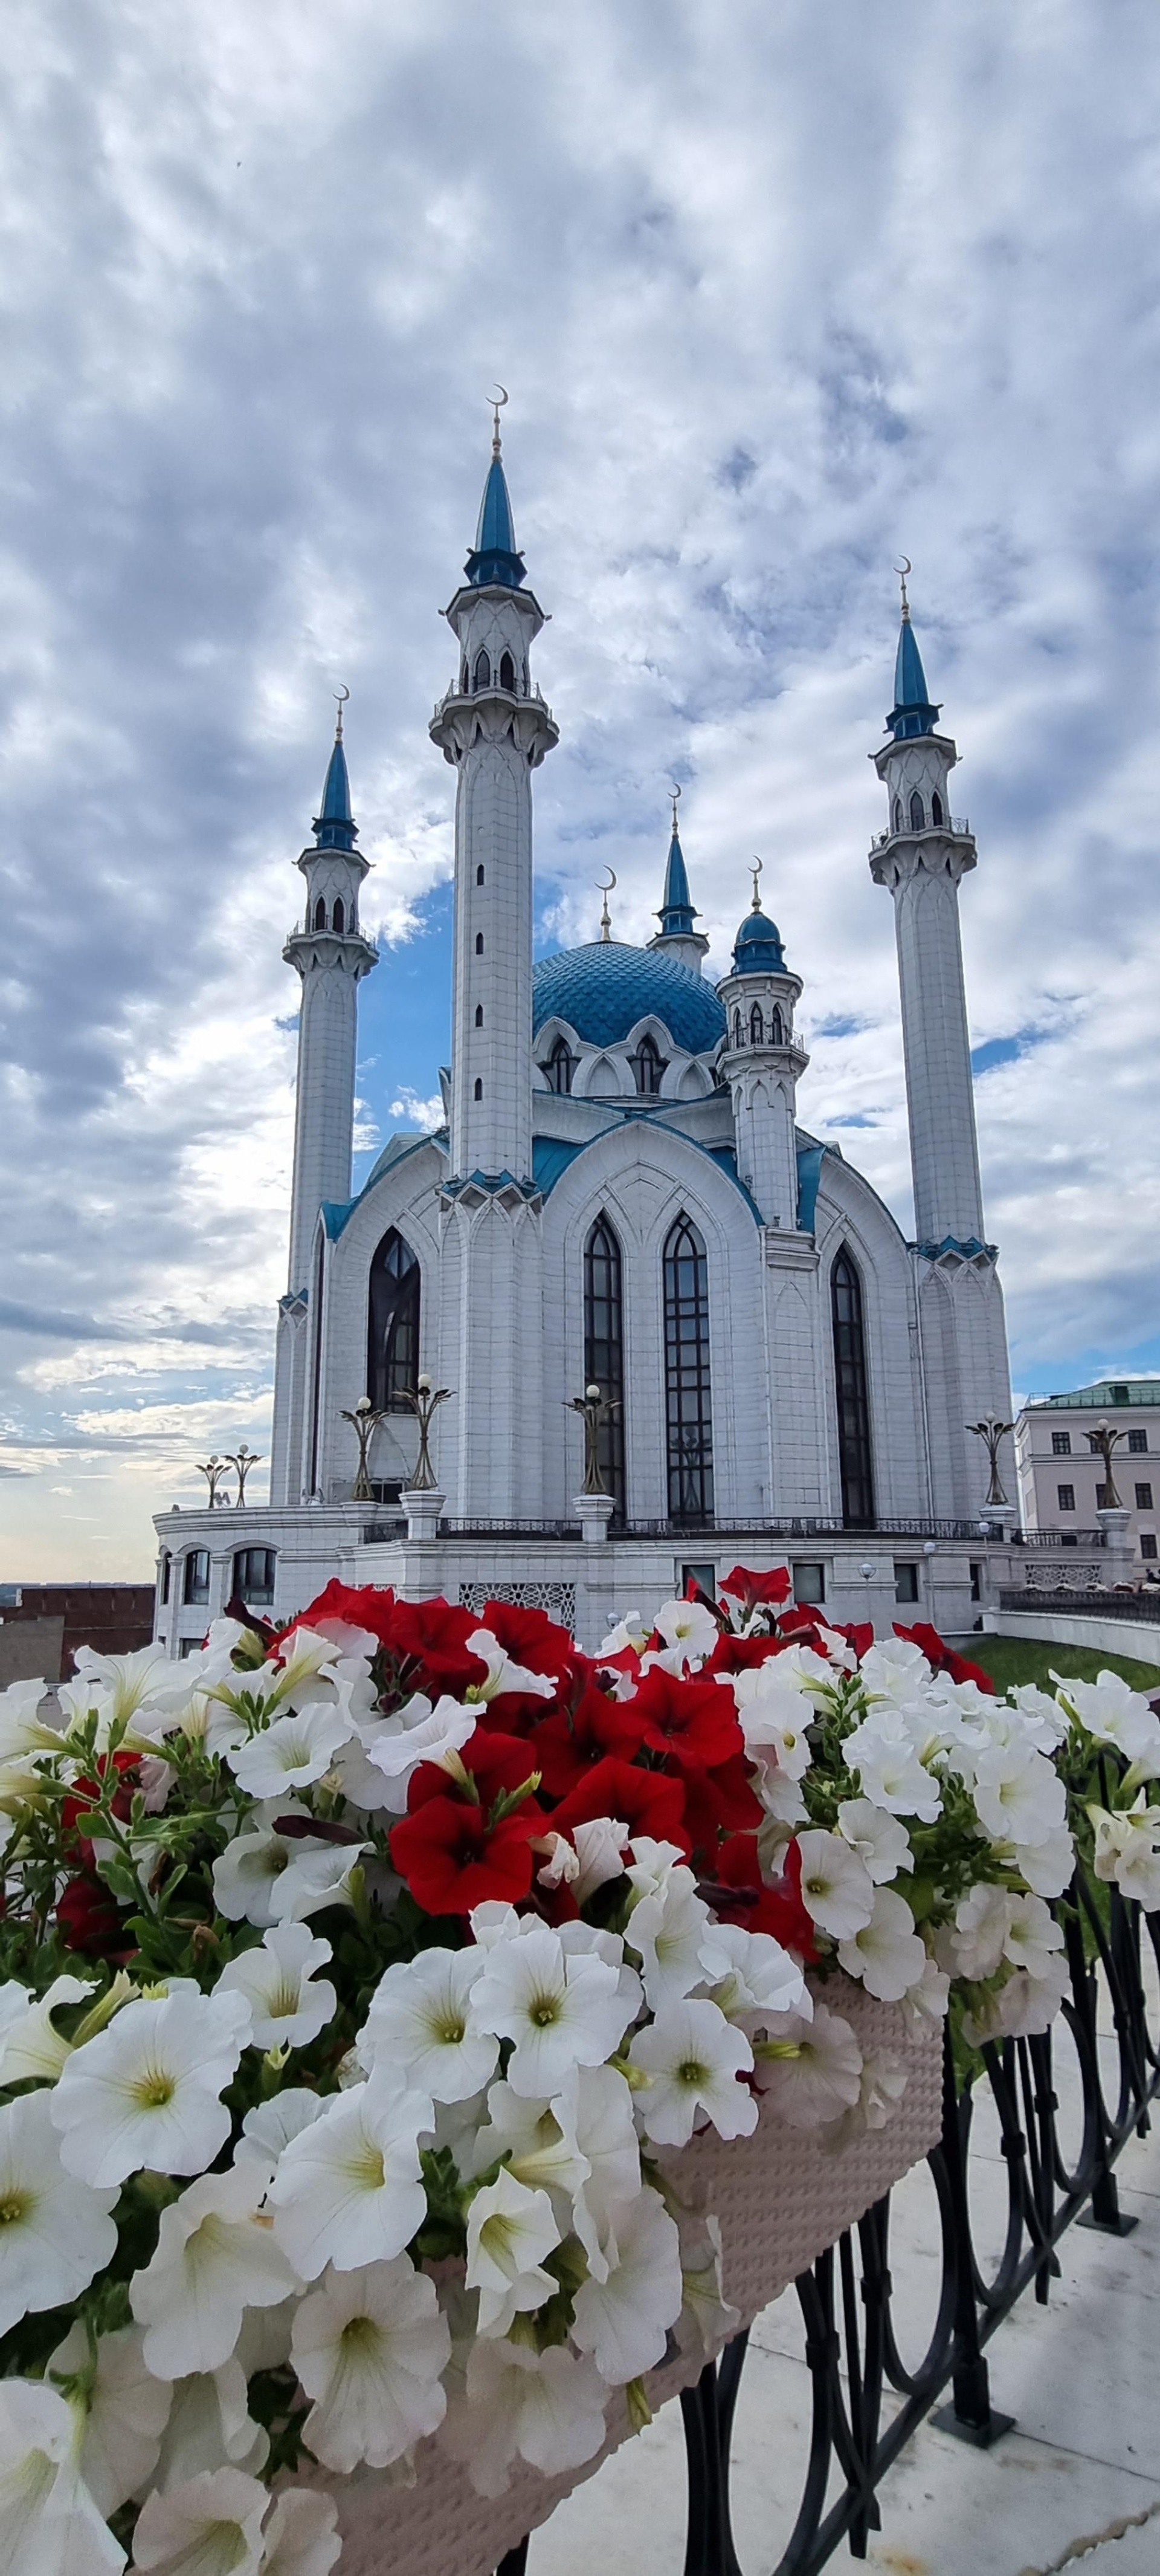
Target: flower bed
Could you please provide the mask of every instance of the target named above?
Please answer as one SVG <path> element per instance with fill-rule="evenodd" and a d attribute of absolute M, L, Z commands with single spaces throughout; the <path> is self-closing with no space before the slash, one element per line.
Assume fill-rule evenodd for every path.
<path fill-rule="evenodd" d="M 0 1695 L 0 1812 L 8 1818 L 0 2039 L 0 2554 L 12 2576 L 124 2565 L 213 2576 L 325 2576 L 344 2546 L 344 2576 L 381 2554 L 384 2480 L 400 2567 L 484 2569 L 913 2161 L 935 2136 L 942 2020 L 964 2046 L 1049 2026 L 1065 1985 L 1059 1912 L 1077 1833 L 1098 1874 L 1154 1905 L 1160 1892 L 1160 1721 L 1115 1677 L 1001 1699 L 929 1631 L 838 1630 L 788 1604 L 789 1578 L 734 1571 L 719 1609 L 695 1599 L 622 1624 L 592 1658 L 541 1613 L 464 1610 L 333 1585 L 283 1635 L 228 1617 L 189 1663 L 86 1655 L 51 1724 L 35 1684 Z"/>

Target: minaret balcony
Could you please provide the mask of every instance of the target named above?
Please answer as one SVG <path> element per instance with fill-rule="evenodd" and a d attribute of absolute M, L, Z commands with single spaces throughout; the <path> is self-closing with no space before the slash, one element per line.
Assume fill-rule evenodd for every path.
<path fill-rule="evenodd" d="M 905 822 L 873 835 L 871 850 L 883 849 L 891 841 L 917 839 L 935 835 L 974 842 L 974 835 L 968 818 L 952 815 L 941 823 L 927 823 L 919 828 Z"/>

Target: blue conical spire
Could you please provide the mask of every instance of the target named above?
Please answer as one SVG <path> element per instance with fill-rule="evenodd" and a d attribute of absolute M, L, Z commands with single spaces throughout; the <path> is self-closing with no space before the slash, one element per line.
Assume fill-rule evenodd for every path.
<path fill-rule="evenodd" d="M 349 782 L 343 741 L 342 704 L 340 700 L 335 739 L 327 769 L 320 815 L 313 820 L 318 847 L 354 851 L 357 829 L 351 812 Z"/>
<path fill-rule="evenodd" d="M 895 706 L 886 719 L 887 728 L 897 740 L 924 735 L 934 730 L 940 709 L 930 701 L 919 648 L 911 622 L 905 575 L 901 575 L 902 585 L 902 621 L 895 667 Z"/>
<path fill-rule="evenodd" d="M 672 792 L 672 833 L 667 860 L 661 908 L 658 917 L 661 924 L 661 936 L 693 936 L 697 910 L 692 905 L 685 863 L 678 830 L 676 806 L 680 792 L 678 788 Z"/>
<path fill-rule="evenodd" d="M 495 407 L 491 461 L 483 492 L 474 547 L 464 566 L 469 585 L 477 587 L 496 585 L 519 588 L 525 577 L 525 567 L 516 545 L 512 509 L 503 468 L 498 403 Z"/>

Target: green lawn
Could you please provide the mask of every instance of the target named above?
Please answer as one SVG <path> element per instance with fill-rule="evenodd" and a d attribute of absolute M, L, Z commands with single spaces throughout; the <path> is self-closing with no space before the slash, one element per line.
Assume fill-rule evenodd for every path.
<path fill-rule="evenodd" d="M 1050 1678 L 1052 1667 L 1063 1676 L 1087 1681 L 1094 1680 L 1101 1670 L 1110 1669 L 1122 1675 L 1132 1687 L 1153 1698 L 1160 1693 L 1160 1665 L 1148 1665 L 1130 1657 L 1091 1648 L 1043 1642 L 1030 1637 L 1008 1638 L 979 1633 L 959 1642 L 959 1650 L 984 1669 L 1000 1691 L 1022 1683 L 1034 1682 L 1050 1692 L 1053 1687 Z M 1160 1631 L 1156 1642 L 1160 1657 Z"/>

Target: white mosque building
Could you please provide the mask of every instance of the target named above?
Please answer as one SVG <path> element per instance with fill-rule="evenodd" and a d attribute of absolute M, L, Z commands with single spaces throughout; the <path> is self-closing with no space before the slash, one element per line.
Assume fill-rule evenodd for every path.
<path fill-rule="evenodd" d="M 269 1506 L 160 1514 L 159 1632 L 178 1654 L 234 1592 L 286 1616 L 333 1574 L 480 1603 L 491 1594 L 544 1603 L 592 1645 L 612 1616 L 670 1594 L 692 1567 L 706 1585 L 733 1563 L 793 1563 L 799 1598 L 824 1599 L 833 1616 L 937 1615 L 951 1630 L 972 1625 L 987 1459 L 966 1425 L 1011 1410 L 1002 1296 L 981 1197 L 958 910 L 959 882 L 977 863 L 970 826 L 949 811 L 955 743 L 939 728 L 905 598 L 887 736 L 874 758 L 887 803 L 869 867 L 894 902 L 914 1190 L 914 1242 L 840 1148 L 799 1125 L 796 1090 L 809 1062 L 794 1021 L 803 987 L 755 890 L 723 982 L 709 982 L 675 810 L 656 935 L 644 948 L 611 937 L 533 959 L 533 773 L 559 740 L 531 660 L 544 619 L 517 548 L 497 417 L 475 544 L 447 613 L 458 662 L 429 730 L 455 774 L 453 1033 L 442 1128 L 393 1133 L 358 1195 L 351 1195 L 358 983 L 380 961 L 358 920 L 363 876 L 340 721 L 312 842 L 299 858 L 306 903 L 283 953 L 302 979 L 289 1273 L 279 1312 Z M 422 1377 L 449 1391 L 431 1431 L 437 1493 L 414 1491 L 419 1426 L 410 1398 Z M 592 1385 L 601 1389 L 600 1461 L 607 1499 L 583 1497 L 583 1426 L 569 1404 Z M 370 1502 L 356 1499 L 356 1410 L 366 1397 L 376 1418 L 369 1443 Z"/>

